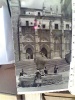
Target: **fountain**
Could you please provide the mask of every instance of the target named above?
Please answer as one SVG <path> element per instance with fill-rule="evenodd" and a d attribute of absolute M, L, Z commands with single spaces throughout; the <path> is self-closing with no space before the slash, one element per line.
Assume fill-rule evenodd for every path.
<path fill-rule="evenodd" d="M 34 61 L 36 65 L 37 69 L 36 73 L 33 75 L 29 75 L 21 76 L 19 79 L 20 83 L 22 87 L 33 87 L 42 86 L 54 84 L 59 82 L 62 81 L 62 75 L 57 73 L 58 74 L 52 73 L 53 74 L 49 73 L 45 74 L 46 73 L 42 74 L 40 72 L 41 70 L 45 71 L 43 70 L 45 66 L 45 65 L 47 62 L 48 61 L 46 57 L 42 54 L 38 54 L 38 56 L 37 54 L 35 59 L 34 57 Z"/>

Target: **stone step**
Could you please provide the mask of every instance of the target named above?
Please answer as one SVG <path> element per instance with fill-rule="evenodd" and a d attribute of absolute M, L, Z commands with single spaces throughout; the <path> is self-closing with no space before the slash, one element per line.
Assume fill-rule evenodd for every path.
<path fill-rule="evenodd" d="M 69 66 L 66 65 L 68 65 L 65 60 L 66 59 L 62 59 L 58 60 L 54 59 L 55 60 L 48 60 L 46 64 L 45 65 L 49 73 L 54 71 L 54 66 L 57 65 L 58 69 L 58 73 L 60 71 L 61 72 L 65 70 L 69 70 Z M 36 70 L 37 67 L 33 60 L 31 61 L 24 61 L 17 63 L 17 68 L 19 69 L 23 68 L 25 72 L 29 73 L 33 73 L 37 71 Z M 68 67 L 65 67 L 66 66 Z"/>

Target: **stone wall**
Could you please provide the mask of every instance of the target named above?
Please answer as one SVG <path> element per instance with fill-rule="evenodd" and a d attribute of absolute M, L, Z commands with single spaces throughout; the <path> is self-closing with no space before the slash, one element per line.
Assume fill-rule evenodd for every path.
<path fill-rule="evenodd" d="M 14 50 L 15 54 L 15 60 L 18 61 L 19 61 L 19 51 L 18 38 L 18 21 L 20 12 L 19 5 L 19 1 L 17 0 L 11 0 L 11 5 L 10 3 L 11 7 L 11 12 L 12 26 L 13 36 L 14 42 L 14 46 L 15 52 Z"/>

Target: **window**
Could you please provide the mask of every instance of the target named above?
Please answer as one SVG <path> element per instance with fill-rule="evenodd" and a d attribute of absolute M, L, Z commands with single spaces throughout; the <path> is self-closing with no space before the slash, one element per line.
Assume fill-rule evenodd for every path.
<path fill-rule="evenodd" d="M 38 16 L 40 16 L 40 12 L 38 12 Z"/>
<path fill-rule="evenodd" d="M 40 25 L 37 26 L 40 28 Z"/>
<path fill-rule="evenodd" d="M 66 24 L 66 29 L 69 29 L 69 24 Z"/>
<path fill-rule="evenodd" d="M 45 24 L 44 25 L 43 23 L 42 28 L 45 28 Z"/>
<path fill-rule="evenodd" d="M 31 21 L 31 26 L 33 24 Z"/>
<path fill-rule="evenodd" d="M 29 21 L 26 21 L 26 26 L 29 26 Z"/>
<path fill-rule="evenodd" d="M 55 29 L 58 29 L 58 24 L 55 24 Z"/>

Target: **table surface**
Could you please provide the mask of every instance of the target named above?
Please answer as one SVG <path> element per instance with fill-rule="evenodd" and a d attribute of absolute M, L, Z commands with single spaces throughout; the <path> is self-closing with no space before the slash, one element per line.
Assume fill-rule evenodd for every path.
<path fill-rule="evenodd" d="M 44 99 L 43 100 L 75 100 L 75 96 L 74 95 L 72 95 L 68 91 L 60 92 L 59 93 L 45 93 L 45 94 L 43 94 L 43 97 Z M 25 98 L 25 95 L 21 96 L 21 95 L 11 95 L 11 94 L 3 94 L 3 93 L 0 94 L 0 100 L 26 100 L 24 99 Z M 34 96 L 34 97 L 37 97 L 37 96 Z M 31 100 L 34 100 L 33 98 Z M 29 96 L 31 98 L 31 96 Z M 32 97 L 33 97 L 33 96 Z M 27 100 L 28 100 L 28 99 Z M 36 99 L 35 100 L 36 100 Z"/>
<path fill-rule="evenodd" d="M 74 95 L 72 95 L 67 91 L 58 92 L 56 93 L 55 91 L 54 93 L 45 93 L 43 95 L 44 100 L 74 100 L 75 99 L 75 96 Z M 0 76 L 1 78 L 0 79 L 1 80 L 1 84 L 0 85 L 3 85 L 3 87 L 0 87 L 1 89 L 3 89 L 3 91 L 5 91 L 5 88 L 6 86 L 4 86 L 4 84 L 2 83 L 2 81 L 4 82 L 2 77 L 4 76 L 5 79 L 5 76 L 7 76 L 6 74 L 3 73 L 8 72 L 8 68 L 10 70 L 11 73 L 11 70 L 10 69 L 13 69 L 12 73 L 14 74 L 13 76 L 15 77 L 15 70 L 14 69 L 15 69 L 14 64 L 13 65 L 5 65 L 5 66 L 3 66 L 0 68 Z M 13 94 L 11 95 L 11 93 L 9 94 L 9 93 L 7 93 L 6 94 L 3 92 L 0 91 L 0 100 L 26 100 L 26 99 L 23 98 L 26 98 L 25 95 L 21 96 L 20 95 L 15 95 L 15 94 Z M 6 78 L 11 80 L 10 83 L 12 83 L 12 79 L 11 79 L 7 77 Z M 11 90 L 11 87 L 8 89 L 6 88 L 9 91 Z M 34 96 L 31 97 L 31 96 L 29 96 L 30 97 L 30 100 L 31 100 L 32 97 L 34 97 Z M 35 98 L 39 97 L 36 95 Z M 10 76 L 10 73 L 7 75 Z M 8 82 L 5 84 L 8 85 Z M 15 88 L 15 87 L 14 88 L 13 91 L 10 92 L 13 92 Z M 14 78 L 13 78 L 13 81 L 14 81 Z M 17 83 L 15 83 L 13 85 Z M 33 98 L 32 100 L 34 100 Z M 29 100 L 27 99 L 27 100 Z M 2 73 L 2 74 L 1 73 Z M 4 75 L 5 75 L 5 76 Z M 2 79 L 2 80 L 1 79 Z M 4 87 L 4 88 L 3 87 Z M 7 91 L 6 91 L 7 92 Z M 38 94 L 39 95 L 39 94 Z M 35 100 L 36 100 L 36 99 Z"/>

